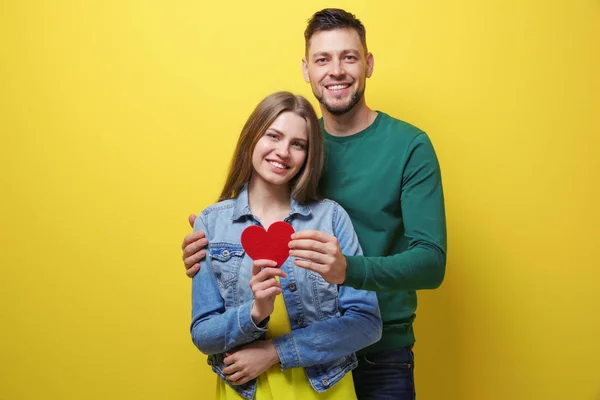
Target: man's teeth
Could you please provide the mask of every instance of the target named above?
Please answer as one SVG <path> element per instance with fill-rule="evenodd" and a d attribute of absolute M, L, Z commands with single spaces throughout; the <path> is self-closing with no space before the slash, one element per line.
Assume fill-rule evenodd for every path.
<path fill-rule="evenodd" d="M 269 161 L 269 163 L 279 168 L 283 169 L 287 168 L 284 165 L 277 162 L 271 161 Z"/>
<path fill-rule="evenodd" d="M 328 89 L 331 90 L 341 90 L 346 88 L 350 86 L 348 85 L 331 85 L 333 86 L 328 86 Z"/>

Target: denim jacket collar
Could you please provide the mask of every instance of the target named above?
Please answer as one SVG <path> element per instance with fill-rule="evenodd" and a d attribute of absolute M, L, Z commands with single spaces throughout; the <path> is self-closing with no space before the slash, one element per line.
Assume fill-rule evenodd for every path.
<path fill-rule="evenodd" d="M 253 217 L 252 213 L 249 206 L 248 191 L 248 182 L 242 188 L 239 194 L 235 200 L 235 206 L 232 217 L 232 220 L 236 221 L 245 216 Z M 288 218 L 296 214 L 307 216 L 311 214 L 311 210 L 308 206 L 299 204 L 296 200 L 292 198 L 290 202 L 290 213 L 288 214 Z"/>

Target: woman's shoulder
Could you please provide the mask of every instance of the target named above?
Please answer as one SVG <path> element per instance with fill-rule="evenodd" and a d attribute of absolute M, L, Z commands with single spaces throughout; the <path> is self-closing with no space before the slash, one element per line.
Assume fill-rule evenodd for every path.
<path fill-rule="evenodd" d="M 207 216 L 211 214 L 226 212 L 231 211 L 235 208 L 236 202 L 235 204 L 235 199 L 227 199 L 210 205 L 201 211 L 200 215 Z"/>
<path fill-rule="evenodd" d="M 318 200 L 310 203 L 307 205 L 312 208 L 318 208 L 316 207 L 327 208 L 333 208 L 340 207 L 341 209 L 341 205 L 335 201 L 331 199 L 327 198 L 322 198 Z"/>
<path fill-rule="evenodd" d="M 306 205 L 311 209 L 312 213 L 319 217 L 324 214 L 329 214 L 335 219 L 340 214 L 347 215 L 347 213 L 343 207 L 337 202 L 328 198 L 324 198 L 317 201 L 311 203 Z"/>
<path fill-rule="evenodd" d="M 351 247 L 356 239 L 351 218 L 345 209 L 336 201 L 329 199 L 323 199 L 312 204 L 311 218 L 306 222 L 311 225 L 305 229 L 314 229 L 334 235 L 339 241 L 343 249 L 348 249 L 347 245 Z"/>
<path fill-rule="evenodd" d="M 234 212 L 236 204 L 235 203 L 235 199 L 228 199 L 210 205 L 202 210 L 199 214 L 196 221 L 205 229 L 211 230 L 217 224 L 226 220 L 230 220 Z M 196 223 L 194 228 L 196 229 Z"/>

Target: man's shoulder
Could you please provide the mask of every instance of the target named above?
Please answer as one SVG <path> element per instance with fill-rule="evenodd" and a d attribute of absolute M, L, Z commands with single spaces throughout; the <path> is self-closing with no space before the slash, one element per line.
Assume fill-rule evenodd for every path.
<path fill-rule="evenodd" d="M 414 137 L 425 133 L 422 129 L 410 123 L 395 117 L 391 116 L 384 112 L 379 112 L 381 116 L 381 121 L 378 127 L 379 129 L 383 129 L 390 132 L 396 133 L 400 133 L 406 135 L 410 135 Z"/>
<path fill-rule="evenodd" d="M 429 137 L 422 129 L 408 122 L 391 116 L 383 112 L 380 112 L 380 117 L 381 119 L 376 129 L 378 133 L 379 139 L 382 139 L 381 143 L 383 143 L 396 149 L 401 148 L 408 148 L 416 145 L 422 142 L 429 142 Z"/>

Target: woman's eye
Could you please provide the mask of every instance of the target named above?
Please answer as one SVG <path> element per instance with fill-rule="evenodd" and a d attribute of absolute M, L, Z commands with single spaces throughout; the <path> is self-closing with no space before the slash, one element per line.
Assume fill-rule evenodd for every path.
<path fill-rule="evenodd" d="M 294 142 L 293 145 L 294 146 L 300 149 L 306 149 L 306 147 L 303 143 L 299 142 Z"/>
<path fill-rule="evenodd" d="M 266 136 L 270 138 L 276 139 L 279 137 L 276 134 L 272 133 L 267 133 Z"/>

